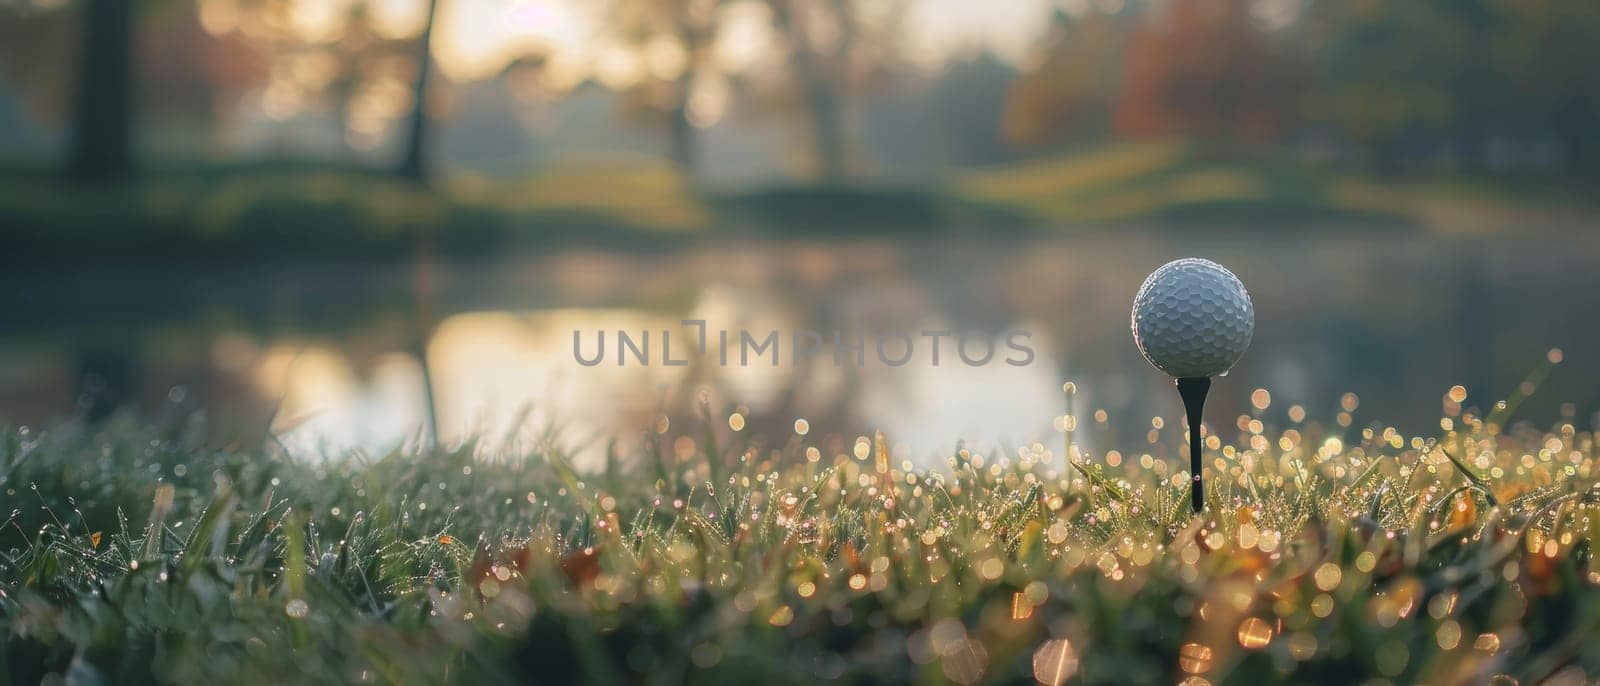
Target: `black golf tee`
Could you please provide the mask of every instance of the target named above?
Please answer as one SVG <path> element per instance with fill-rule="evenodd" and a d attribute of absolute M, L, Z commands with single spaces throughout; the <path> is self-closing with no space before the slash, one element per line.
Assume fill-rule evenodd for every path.
<path fill-rule="evenodd" d="M 1192 482 L 1192 507 L 1195 514 L 1204 510 L 1204 501 L 1201 426 L 1203 405 L 1212 380 L 1206 377 L 1177 378 L 1176 384 L 1184 404 L 1189 431 L 1190 455 Z"/>

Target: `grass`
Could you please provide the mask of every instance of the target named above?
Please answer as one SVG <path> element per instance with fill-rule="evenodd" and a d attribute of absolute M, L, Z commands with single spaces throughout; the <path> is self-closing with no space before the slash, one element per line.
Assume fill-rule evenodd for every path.
<path fill-rule="evenodd" d="M 154 166 L 127 186 L 72 189 L 45 169 L 0 168 L 0 260 L 10 257 L 19 266 L 199 260 L 236 262 L 401 257 L 410 255 L 420 236 L 433 235 L 432 248 L 448 255 L 474 256 L 549 249 L 565 244 L 659 247 L 700 239 L 758 235 L 928 235 L 1113 226 L 1222 226 L 1254 231 L 1418 227 L 1436 232 L 1481 234 L 1534 227 L 1583 231 L 1594 222 L 1594 206 L 1564 178 L 1499 179 L 1425 176 L 1384 180 L 1314 165 L 1280 151 L 1220 156 L 1195 143 L 1169 140 L 1103 144 L 1063 155 L 956 173 L 942 183 L 903 185 L 858 178 L 839 185 L 787 184 L 736 192 L 699 188 L 669 165 L 634 160 L 574 164 L 522 177 L 449 176 L 426 190 L 360 167 L 287 161 Z"/>
<path fill-rule="evenodd" d="M 689 180 L 670 167 L 616 164 L 607 166 L 593 166 L 538 173 L 517 180 L 498 180 L 481 177 L 469 177 L 451 181 L 449 194 L 473 205 L 509 213 L 533 214 L 559 212 L 604 214 L 643 230 L 671 232 L 704 229 L 711 221 L 709 210 L 696 194 Z"/>
<path fill-rule="evenodd" d="M 1311 164 L 1282 152 L 1258 152 L 1220 156 L 1209 153 L 1203 145 L 1180 139 L 1101 144 L 1070 154 L 969 172 L 957 182 L 955 191 L 974 200 L 1014 208 L 1047 225 L 1134 223 L 1238 225 L 1249 229 L 1288 226 L 1377 227 L 1418 227 L 1438 233 L 1489 233 L 1533 225 L 1580 229 L 1593 219 L 1593 205 L 1583 198 L 1571 181 L 1554 178 L 1516 182 L 1497 179 L 1431 174 L 1399 179 L 1384 179 Z"/>
<path fill-rule="evenodd" d="M 1324 191 L 1333 173 L 1269 156 L 1238 159 L 1207 156 L 1201 147 L 1187 141 L 1165 140 L 1097 146 L 1076 154 L 974 172 L 959 187 L 971 197 L 1023 207 L 1043 222 L 1065 224 L 1156 221 L 1186 223 L 1213 221 L 1222 218 L 1249 220 L 1254 215 L 1291 215 L 1323 223 L 1394 223 L 1402 219 L 1392 206 L 1375 203 L 1365 207 L 1343 201 Z"/>
<path fill-rule="evenodd" d="M 9 229 L 0 236 L 0 263 L 9 257 L 24 267 L 41 264 L 158 263 L 174 261 L 249 262 L 385 259 L 410 256 L 420 237 L 432 236 L 433 249 L 448 255 L 478 256 L 512 250 L 532 251 L 563 243 L 653 245 L 679 240 L 683 234 L 707 227 L 706 208 L 672 170 L 655 167 L 576 169 L 521 179 L 491 180 L 469 175 L 454 176 L 426 189 L 359 167 L 314 164 L 266 163 L 152 168 L 125 186 L 74 188 L 37 169 L 0 171 L 0 223 Z"/>
<path fill-rule="evenodd" d="M 199 420 L 167 426 L 120 417 L 101 425 L 0 431 L 0 517 L 0 671 L 13 682 L 283 682 L 804 683 L 1228 683 L 1582 683 L 1600 676 L 1600 569 L 1591 549 L 1600 532 L 1600 458 L 1594 436 L 1565 421 L 1544 430 L 1505 421 L 1510 408 L 1482 417 L 1456 404 L 1435 436 L 1405 437 L 1376 423 L 1359 430 L 1256 411 L 1207 437 L 1209 511 L 1190 517 L 1182 468 L 1157 456 L 1179 449 L 1181 426 L 1158 428 L 1149 446 L 1085 456 L 1067 433 L 1063 455 L 1037 443 L 1008 456 L 954 451 L 938 469 L 920 470 L 890 459 L 887 438 L 751 437 L 704 407 L 700 426 L 658 426 L 639 455 L 610 455 L 603 468 L 583 473 L 550 445 L 509 456 L 477 446 L 311 461 L 290 459 L 274 449 L 208 446 Z"/>

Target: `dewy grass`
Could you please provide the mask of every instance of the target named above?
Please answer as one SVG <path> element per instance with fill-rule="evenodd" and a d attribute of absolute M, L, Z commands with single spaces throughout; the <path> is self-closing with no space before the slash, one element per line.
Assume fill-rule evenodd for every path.
<path fill-rule="evenodd" d="M 1600 678 L 1600 570 L 1591 552 L 1600 527 L 1595 436 L 1570 424 L 1498 426 L 1457 408 L 1436 436 L 1404 437 L 1391 428 L 1327 429 L 1304 419 L 1273 429 L 1251 414 L 1203 439 L 1210 486 L 1204 515 L 1191 516 L 1182 464 L 1137 453 L 1052 453 L 1039 443 L 1009 455 L 954 454 L 934 471 L 893 464 L 879 436 L 829 456 L 808 436 L 781 437 L 763 451 L 714 417 L 680 432 L 735 452 L 687 455 L 648 444 L 632 466 L 619 458 L 598 474 L 576 471 L 557 450 L 487 457 L 472 445 L 437 452 L 307 462 L 264 451 L 207 447 L 197 426 L 156 426 L 124 418 L 95 428 L 7 429 L 0 438 L 0 664 L 11 682 L 287 682 L 804 683 L 1240 683 L 1275 681 L 1343 683 L 1585 683 Z M 1182 439 L 1182 427 L 1167 427 L 1148 447 Z"/>

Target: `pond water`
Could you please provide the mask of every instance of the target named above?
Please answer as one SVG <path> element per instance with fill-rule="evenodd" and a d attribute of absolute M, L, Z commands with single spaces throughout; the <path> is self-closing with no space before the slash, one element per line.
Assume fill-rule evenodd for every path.
<path fill-rule="evenodd" d="M 202 410 L 218 439 L 258 440 L 265 430 L 302 454 L 385 451 L 423 435 L 432 418 L 447 443 L 476 438 L 481 450 L 520 449 L 551 439 L 595 461 L 612 441 L 625 452 L 653 433 L 668 449 L 694 451 L 702 399 L 721 434 L 782 445 L 804 428 L 807 442 L 846 453 L 857 437 L 882 430 L 899 456 L 923 462 L 947 454 L 957 442 L 1010 452 L 1035 442 L 1058 451 L 1069 379 L 1077 436 L 1088 448 L 1173 454 L 1182 440 L 1179 402 L 1170 381 L 1142 360 L 1130 340 L 1128 307 L 1144 275 L 1169 259 L 1197 254 L 1227 264 L 1250 289 L 1258 312 L 1255 342 L 1239 365 L 1213 386 L 1206 422 L 1231 437 L 1241 413 L 1286 426 L 1295 407 L 1327 430 L 1359 429 L 1377 421 L 1411 435 L 1435 435 L 1452 385 L 1466 385 L 1469 406 L 1490 407 L 1548 359 L 1562 360 L 1518 414 L 1547 425 L 1569 415 L 1585 428 L 1600 404 L 1594 348 L 1600 240 L 1586 237 L 1500 239 L 1396 233 L 1203 234 L 1133 229 L 1062 238 L 928 241 L 722 242 L 663 252 L 570 251 L 476 263 L 324 264 L 286 268 L 158 268 L 6 275 L 0 284 L 10 317 L 0 328 L 0 421 L 42 424 L 128 405 L 168 422 Z M 741 332 L 760 340 L 779 331 L 778 365 L 762 354 L 739 365 Z M 651 343 L 648 364 L 617 364 L 618 331 Z M 610 347 L 602 364 L 586 367 L 573 352 L 576 331 L 583 357 L 591 357 L 602 331 Z M 898 363 L 904 343 L 895 332 L 912 334 L 912 356 L 902 365 L 885 364 L 876 342 Z M 795 335 L 816 331 L 810 359 L 797 363 Z M 704 321 L 712 351 L 698 355 L 699 327 L 683 320 Z M 835 344 L 865 341 L 863 365 Z M 718 332 L 731 335 L 730 363 L 720 361 Z M 958 344 L 976 360 L 992 344 L 996 352 L 986 364 L 968 364 Z M 1251 407 L 1256 388 L 1271 392 L 1265 411 Z M 922 331 L 951 331 L 933 346 Z"/>

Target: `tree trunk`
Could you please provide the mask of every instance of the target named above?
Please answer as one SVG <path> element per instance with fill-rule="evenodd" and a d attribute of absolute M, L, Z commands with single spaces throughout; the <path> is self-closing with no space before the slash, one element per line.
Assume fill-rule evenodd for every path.
<path fill-rule="evenodd" d="M 1454 113 L 1451 134 L 1461 158 L 1461 166 L 1467 173 L 1480 174 L 1489 172 L 1487 142 L 1497 116 L 1501 95 L 1508 85 L 1496 70 L 1491 58 L 1494 18 L 1482 0 L 1465 0 L 1449 4 L 1464 29 L 1465 49 L 1453 67 L 1449 87 L 1454 106 Z"/>
<path fill-rule="evenodd" d="M 813 76 L 806 79 L 805 90 L 818 180 L 827 183 L 837 182 L 843 179 L 846 173 L 842 118 L 838 96 L 830 84 L 820 77 Z"/>
<path fill-rule="evenodd" d="M 692 178 L 697 170 L 698 158 L 698 143 L 695 128 L 689 117 L 689 105 L 694 83 L 693 69 L 686 69 L 683 76 L 678 80 L 676 98 L 669 116 L 670 153 L 673 161 L 680 172 Z"/>
<path fill-rule="evenodd" d="M 814 49 L 804 27 L 789 0 L 768 0 L 778 28 L 789 40 L 791 66 L 802 97 L 814 155 L 816 180 L 825 183 L 837 182 L 845 176 L 845 149 L 841 107 L 838 95 Z M 844 15 L 838 14 L 842 44 L 848 45 L 853 36 Z M 829 8 L 837 12 L 843 11 L 845 5 L 836 3 Z"/>
<path fill-rule="evenodd" d="M 439 0 L 429 0 L 427 18 L 419 40 L 417 73 L 413 89 L 413 105 L 409 118 L 403 158 L 396 172 L 403 179 L 420 183 L 428 182 L 430 170 L 427 161 L 427 150 L 430 127 L 428 119 L 428 84 L 432 68 L 431 49 L 431 39 L 438 11 Z"/>
<path fill-rule="evenodd" d="M 71 179 L 82 182 L 109 182 L 124 179 L 130 175 L 132 166 L 132 140 L 134 49 L 133 0 L 87 0 L 83 8 L 83 28 L 80 62 L 67 172 Z"/>
<path fill-rule="evenodd" d="M 1588 98 L 1583 93 L 1570 95 L 1563 103 L 1558 118 L 1560 122 L 1558 126 L 1564 160 L 1568 172 L 1580 178 L 1591 178 L 1597 175 L 1590 149 L 1591 129 L 1595 121 Z"/>

